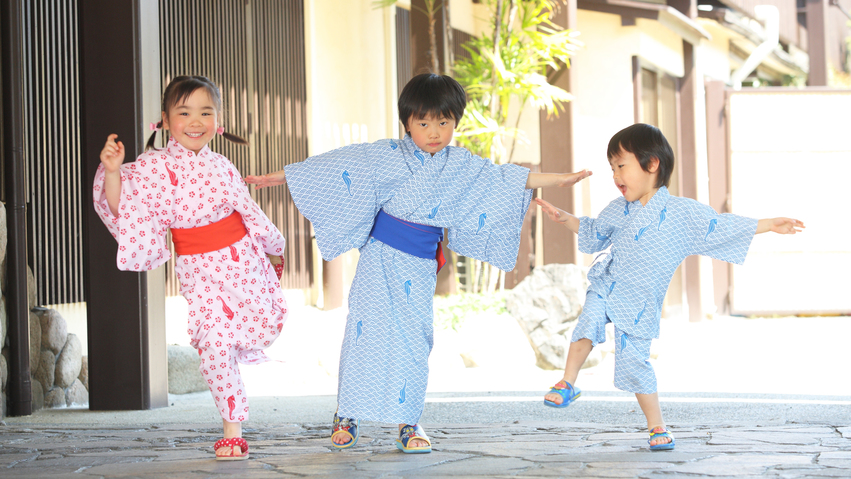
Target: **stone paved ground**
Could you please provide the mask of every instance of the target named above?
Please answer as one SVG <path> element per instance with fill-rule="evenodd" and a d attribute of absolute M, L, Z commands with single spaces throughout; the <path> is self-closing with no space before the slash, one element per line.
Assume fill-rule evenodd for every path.
<path fill-rule="evenodd" d="M 70 477 L 243 477 L 248 478 L 317 476 L 368 477 L 634 477 L 646 478 L 665 477 L 851 477 L 851 426 L 840 427 L 798 424 L 767 426 L 673 426 L 678 443 L 674 452 L 649 452 L 646 443 L 647 433 L 637 427 L 617 427 L 594 424 L 520 421 L 503 425 L 460 424 L 432 425 L 429 432 L 436 445 L 432 454 L 406 455 L 395 449 L 393 426 L 365 425 L 358 445 L 351 450 L 336 451 L 330 446 L 327 424 L 280 424 L 247 429 L 244 434 L 250 445 L 251 459 L 241 462 L 215 462 L 210 444 L 219 437 L 220 429 L 201 426 L 171 424 L 145 427 L 37 426 L 6 425 L 1 427 L 0 478 Z"/>

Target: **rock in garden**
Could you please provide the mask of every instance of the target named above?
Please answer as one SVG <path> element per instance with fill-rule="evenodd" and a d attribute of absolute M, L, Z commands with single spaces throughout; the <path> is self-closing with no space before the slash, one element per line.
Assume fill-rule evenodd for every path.
<path fill-rule="evenodd" d="M 41 343 L 41 330 L 40 321 L 38 317 L 35 313 L 29 312 L 30 344 L 29 343 L 30 350 L 30 372 L 33 376 L 38 368 L 40 359 Z"/>
<path fill-rule="evenodd" d="M 199 371 L 200 365 L 200 358 L 196 349 L 186 346 L 168 345 L 168 392 L 171 394 L 183 394 L 208 390 L 208 386 Z"/>
<path fill-rule="evenodd" d="M 89 387 L 88 358 L 88 356 L 83 356 L 81 363 L 81 370 L 78 378 L 86 389 L 87 391 Z"/>
<path fill-rule="evenodd" d="M 45 388 L 50 388 L 54 385 L 55 373 L 55 368 L 56 356 L 49 350 L 42 349 L 39 367 L 34 376 Z"/>
<path fill-rule="evenodd" d="M 28 306 L 28 310 L 31 310 L 37 306 L 36 285 L 34 276 L 32 271 L 28 265 L 27 267 L 27 288 Z"/>
<path fill-rule="evenodd" d="M 40 320 L 42 335 L 42 349 L 50 350 L 56 355 L 58 355 L 66 343 L 68 333 L 66 320 L 56 311 L 52 309 L 42 308 L 35 308 L 34 312 L 39 316 Z"/>
<path fill-rule="evenodd" d="M 54 384 L 61 388 L 67 388 L 76 380 L 80 373 L 82 364 L 82 346 L 79 340 L 75 334 L 68 334 L 66 343 L 61 352 L 57 357 L 56 362 Z"/>
<path fill-rule="evenodd" d="M 44 389 L 41 383 L 37 380 L 31 382 L 32 400 L 32 408 L 33 412 L 44 408 L 44 403 L 45 399 L 44 394 Z"/>
<path fill-rule="evenodd" d="M 47 391 L 44 395 L 44 408 L 56 408 L 66 406 L 65 390 L 59 387 L 55 387 Z"/>
<path fill-rule="evenodd" d="M 88 392 L 81 382 L 77 378 L 65 392 L 66 406 L 83 406 L 88 405 L 89 400 L 89 396 Z"/>
<path fill-rule="evenodd" d="M 572 264 L 550 264 L 534 268 L 532 273 L 507 294 L 506 307 L 509 312 L 519 323 L 535 352 L 537 366 L 543 369 L 562 369 L 564 365 L 571 335 L 583 305 L 588 283 L 586 269 Z"/>
<path fill-rule="evenodd" d="M 4 355 L 0 355 L 0 390 L 5 391 L 8 375 L 8 366 Z"/>

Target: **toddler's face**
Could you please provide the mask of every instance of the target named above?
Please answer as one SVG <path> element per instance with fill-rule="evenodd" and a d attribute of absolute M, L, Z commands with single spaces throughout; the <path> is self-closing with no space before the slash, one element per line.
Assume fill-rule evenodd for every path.
<path fill-rule="evenodd" d="M 178 143 L 197 154 L 205 146 L 216 136 L 218 126 L 217 117 L 218 112 L 215 104 L 207 91 L 203 88 L 198 88 L 182 103 L 172 106 L 167 113 L 163 111 L 163 129 L 167 129 Z"/>
<path fill-rule="evenodd" d="M 634 154 L 621 149 L 619 153 L 609 160 L 612 169 L 614 182 L 616 186 L 628 202 L 641 201 L 644 206 L 657 190 L 655 186 L 657 181 L 659 160 L 654 157 L 651 161 L 649 171 L 645 171 Z"/>
<path fill-rule="evenodd" d="M 426 115 L 424 118 L 420 119 L 410 117 L 406 126 L 415 144 L 424 151 L 433 155 L 438 152 L 449 144 L 453 137 L 456 124 L 455 119 L 442 117 L 436 118 L 431 115 Z"/>

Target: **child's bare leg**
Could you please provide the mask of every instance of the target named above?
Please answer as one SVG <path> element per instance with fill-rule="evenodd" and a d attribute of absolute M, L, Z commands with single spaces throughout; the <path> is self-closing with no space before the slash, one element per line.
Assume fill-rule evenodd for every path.
<path fill-rule="evenodd" d="M 223 437 L 226 439 L 241 437 L 242 431 L 241 422 L 229 422 L 223 419 Z M 220 448 L 216 452 L 217 455 L 228 455 L 230 452 L 230 446 Z M 233 451 L 234 455 L 241 455 L 242 451 L 240 446 L 233 446 Z"/>
<path fill-rule="evenodd" d="M 563 380 L 571 385 L 575 385 L 579 371 L 593 348 L 593 344 L 590 339 L 584 338 L 570 344 L 565 366 Z M 556 404 L 561 404 L 562 400 L 561 394 L 553 393 L 545 394 L 545 400 L 550 401 Z"/>
<path fill-rule="evenodd" d="M 636 398 L 647 420 L 648 430 L 652 431 L 655 427 L 666 427 L 662 415 L 658 397 L 658 393 L 646 394 L 642 394 L 636 393 Z M 672 438 L 666 437 L 658 437 L 651 440 L 650 444 L 653 445 L 670 443 Z"/>

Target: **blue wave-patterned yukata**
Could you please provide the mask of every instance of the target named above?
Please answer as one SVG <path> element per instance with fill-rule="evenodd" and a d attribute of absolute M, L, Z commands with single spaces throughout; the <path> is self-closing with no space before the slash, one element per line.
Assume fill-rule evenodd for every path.
<path fill-rule="evenodd" d="M 433 156 L 419 149 L 407 135 L 403 140 L 387 140 L 347 146 L 285 167 L 287 183 L 295 203 L 302 214 L 312 222 L 319 249 L 324 259 L 329 261 L 352 248 L 360 248 L 360 257 L 349 297 L 349 312 L 341 353 L 338 390 L 338 414 L 343 417 L 392 423 L 417 424 L 423 409 L 428 377 L 428 359 L 433 343 L 433 298 L 436 282 L 437 260 L 416 257 L 386 245 L 369 235 L 379 210 L 409 222 L 448 228 L 447 247 L 462 255 L 486 261 L 505 271 L 513 270 L 517 258 L 522 221 L 531 201 L 532 190 L 524 189 L 529 170 L 517 165 L 496 165 L 461 148 L 447 147 Z"/>
<path fill-rule="evenodd" d="M 757 227 L 758 220 L 731 214 L 718 214 L 710 207 L 694 200 L 670 195 L 666 187 L 661 187 L 643 207 L 639 200 L 629 203 L 622 197 L 611 202 L 596 218 L 580 217 L 579 248 L 583 253 L 596 253 L 611 247 L 610 251 L 588 271 L 590 286 L 572 341 L 587 338 L 595 345 L 605 341 L 605 324 L 610 321 L 615 325 L 616 356 L 615 386 L 626 391 L 648 394 L 656 391 L 655 373 L 648 362 L 650 341 L 659 337 L 659 326 L 663 301 L 675 270 L 688 255 L 703 255 L 731 263 L 743 264 Z"/>

